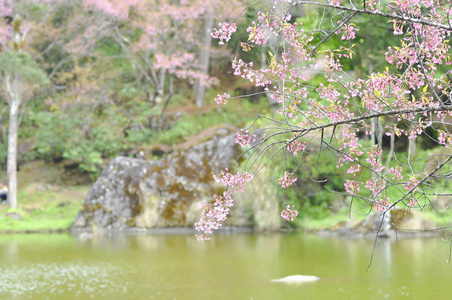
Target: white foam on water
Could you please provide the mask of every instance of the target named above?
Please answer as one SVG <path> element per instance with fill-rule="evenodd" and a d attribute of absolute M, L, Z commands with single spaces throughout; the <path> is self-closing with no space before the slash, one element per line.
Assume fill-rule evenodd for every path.
<path fill-rule="evenodd" d="M 279 282 L 296 284 L 301 283 L 307 282 L 311 282 L 319 280 L 320 278 L 316 276 L 308 275 L 292 275 L 283 278 L 270 280 L 273 282 Z"/>
<path fill-rule="evenodd" d="M 67 293 L 80 295 L 85 294 L 90 294 L 105 295 L 105 293 L 124 292 L 127 288 L 128 283 L 118 279 L 128 272 L 110 263 L 104 262 L 65 262 L 63 263 L 49 263 L 25 264 L 20 266 L 4 267 L 0 267 L 0 294 L 7 294 L 13 296 L 31 293 L 35 294 L 46 293 L 55 295 L 59 295 Z"/>

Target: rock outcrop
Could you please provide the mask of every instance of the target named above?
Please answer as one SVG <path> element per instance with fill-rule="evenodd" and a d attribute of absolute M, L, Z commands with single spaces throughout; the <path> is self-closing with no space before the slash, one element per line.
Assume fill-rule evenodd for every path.
<path fill-rule="evenodd" d="M 185 150 L 176 151 L 161 160 L 151 161 L 125 157 L 117 157 L 103 170 L 98 179 L 92 186 L 84 201 L 83 208 L 78 214 L 71 228 L 73 230 L 120 230 L 134 228 L 157 228 L 193 226 L 200 216 L 200 201 L 205 200 L 211 201 L 214 194 L 222 193 L 224 186 L 214 182 L 212 175 L 229 166 L 238 153 L 235 142 L 235 135 L 231 135 L 229 131 L 222 128 L 208 141 Z M 241 226 L 250 225 L 250 218 L 240 208 L 237 204 L 231 214 L 231 218 L 228 225 Z"/>

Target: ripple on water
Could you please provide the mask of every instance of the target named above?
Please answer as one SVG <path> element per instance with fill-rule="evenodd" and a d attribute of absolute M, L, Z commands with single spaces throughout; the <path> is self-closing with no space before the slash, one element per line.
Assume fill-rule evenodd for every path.
<path fill-rule="evenodd" d="M 34 294 L 47 294 L 60 295 L 69 294 L 81 296 L 85 294 L 90 297 L 94 295 L 100 295 L 126 293 L 131 284 L 121 278 L 126 278 L 130 271 L 126 271 L 119 267 L 107 262 L 65 262 L 63 263 L 50 263 L 28 264 L 20 266 L 4 267 L 0 267 L 0 295 L 17 296 L 31 293 Z"/>

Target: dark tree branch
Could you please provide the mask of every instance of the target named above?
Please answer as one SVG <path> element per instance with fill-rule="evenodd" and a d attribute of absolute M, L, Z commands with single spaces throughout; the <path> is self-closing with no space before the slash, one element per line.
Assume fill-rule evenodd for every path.
<path fill-rule="evenodd" d="M 452 32 L 452 27 L 449 25 L 445 25 L 440 23 L 434 22 L 428 21 L 430 20 L 409 17 L 398 15 L 394 15 L 389 13 L 385 13 L 378 11 L 371 11 L 363 9 L 360 9 L 338 5 L 336 5 L 325 3 L 309 1 L 297 1 L 292 4 L 292 6 L 301 5 L 313 5 L 326 7 L 333 8 L 344 11 L 350 11 L 356 13 L 372 15 L 379 16 L 390 19 L 395 20 L 401 21 L 409 23 L 415 23 L 444 29 Z"/>

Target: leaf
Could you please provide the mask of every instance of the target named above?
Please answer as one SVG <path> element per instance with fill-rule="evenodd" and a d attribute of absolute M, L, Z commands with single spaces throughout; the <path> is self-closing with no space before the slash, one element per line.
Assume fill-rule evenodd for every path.
<path fill-rule="evenodd" d="M 247 41 L 249 42 L 250 41 L 255 37 L 255 32 L 253 32 L 255 31 L 251 32 Z"/>
<path fill-rule="evenodd" d="M 428 88 L 428 85 L 425 85 L 423 89 L 423 93 L 425 94 Z"/>

